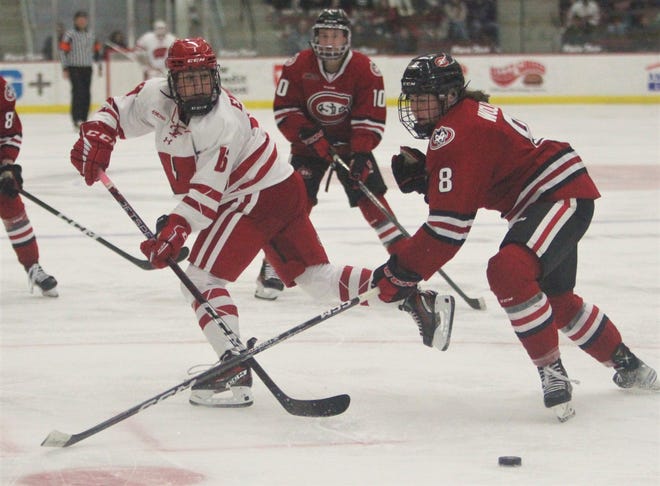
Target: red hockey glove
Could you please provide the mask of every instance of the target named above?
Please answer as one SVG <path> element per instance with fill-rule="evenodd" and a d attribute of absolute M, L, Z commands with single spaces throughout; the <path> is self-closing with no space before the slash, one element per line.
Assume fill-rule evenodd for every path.
<path fill-rule="evenodd" d="M 99 172 L 106 170 L 109 164 L 111 154 L 116 138 L 116 132 L 110 127 L 104 123 L 97 121 L 91 121 L 82 123 L 80 130 L 80 137 L 74 146 L 70 153 L 71 161 L 78 171 L 85 179 L 86 184 L 90 186 L 99 179 Z"/>
<path fill-rule="evenodd" d="M 157 225 L 157 235 L 155 239 L 150 239 L 141 243 L 140 248 L 142 252 L 148 259 L 155 268 L 163 268 L 167 266 L 169 258 L 176 259 L 187 238 L 191 231 L 189 223 L 182 217 L 176 214 L 162 215 L 158 220 Z"/>
<path fill-rule="evenodd" d="M 401 146 L 399 154 L 393 156 L 391 162 L 392 171 L 395 179 L 400 189 L 404 193 L 409 193 L 415 191 L 421 194 L 426 194 L 428 187 L 428 180 L 425 168 L 426 160 L 426 155 L 419 150 L 411 147 Z"/>
<path fill-rule="evenodd" d="M 11 164 L 7 164 L 0 166 L 0 194 L 13 198 L 17 197 L 23 184 L 23 179 L 21 174 L 22 170 L 20 165 L 13 163 Z"/>
<path fill-rule="evenodd" d="M 396 255 L 392 255 L 387 262 L 379 267 L 373 272 L 372 281 L 372 286 L 378 286 L 380 290 L 379 298 L 385 302 L 395 302 L 406 298 L 417 290 L 417 285 L 423 278 L 414 272 L 406 270 L 398 265 Z"/>
<path fill-rule="evenodd" d="M 312 150 L 319 158 L 325 159 L 328 163 L 332 163 L 333 159 L 331 153 L 331 147 L 327 139 L 326 139 L 322 128 L 318 126 L 312 127 L 302 127 L 299 132 L 299 137 L 302 143 Z"/>

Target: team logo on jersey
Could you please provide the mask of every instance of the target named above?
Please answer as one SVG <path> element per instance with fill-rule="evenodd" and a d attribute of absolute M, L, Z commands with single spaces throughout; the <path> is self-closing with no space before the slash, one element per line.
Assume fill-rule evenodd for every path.
<path fill-rule="evenodd" d="M 289 66 L 293 65 L 296 61 L 299 55 L 299 53 L 298 53 L 293 56 L 287 59 L 284 63 L 285 66 Z"/>
<path fill-rule="evenodd" d="M 373 74 L 378 77 L 382 77 L 382 74 L 376 64 L 372 62 L 370 64 L 370 69 L 372 73 Z"/>
<path fill-rule="evenodd" d="M 4 95 L 5 99 L 9 102 L 12 102 L 16 100 L 16 94 L 11 84 L 6 84 L 5 89 Z"/>
<path fill-rule="evenodd" d="M 341 123 L 348 116 L 352 102 L 352 96 L 343 93 L 325 92 L 319 92 L 308 99 L 307 104 L 308 112 L 323 125 L 333 125 Z"/>
<path fill-rule="evenodd" d="M 449 127 L 443 126 L 435 129 L 430 138 L 429 147 L 431 150 L 435 150 L 439 149 L 444 146 L 448 145 L 455 137 L 455 133 L 453 129 Z"/>

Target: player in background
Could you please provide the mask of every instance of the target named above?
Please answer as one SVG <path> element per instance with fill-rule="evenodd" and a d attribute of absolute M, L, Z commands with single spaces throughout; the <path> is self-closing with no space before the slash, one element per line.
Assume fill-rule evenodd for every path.
<path fill-rule="evenodd" d="M 615 369 L 614 382 L 622 388 L 660 390 L 655 371 L 634 355 L 623 342 L 616 327 L 600 308 L 585 301 L 575 291 L 578 244 L 591 222 L 595 201 L 600 195 L 580 157 L 568 143 L 533 137 L 527 125 L 488 103 L 488 96 L 482 92 L 467 90 L 461 67 L 450 55 L 439 53 L 414 58 L 404 71 L 398 107 L 400 121 L 415 138 L 429 140 L 426 153 L 405 146 L 392 159 L 392 169 L 400 189 L 405 193 L 415 191 L 424 194 L 429 206 L 428 221 L 391 257 L 401 269 L 416 275 L 412 282 L 429 278 L 455 255 L 465 241 L 479 208 L 496 210 L 508 221 L 509 229 L 487 268 L 488 284 L 511 321 L 514 331 L 540 374 L 545 406 L 553 409 L 562 422 L 575 414 L 571 404 L 572 386 L 561 360 L 558 339 L 559 330 L 600 363 Z"/>
<path fill-rule="evenodd" d="M 143 66 L 144 70 L 144 80 L 156 77 L 167 77 L 167 71 L 165 64 L 168 50 L 176 38 L 173 34 L 169 33 L 166 22 L 162 20 L 156 20 L 153 24 L 153 31 L 147 32 L 140 37 L 136 43 L 136 54 L 139 61 Z"/>
<path fill-rule="evenodd" d="M 329 178 L 334 170 L 331 152 L 333 148 L 350 166 L 350 173 L 338 167 L 336 173 L 346 193 L 350 207 L 358 207 L 389 253 L 393 252 L 405 237 L 362 192 L 356 182 L 361 180 L 389 212 L 393 213 L 384 196 L 387 189 L 372 152 L 381 141 L 386 121 L 386 103 L 383 78 L 376 65 L 366 56 L 351 49 L 351 22 L 343 9 L 326 9 L 321 12 L 312 28 L 311 48 L 300 52 L 285 62 L 274 99 L 274 115 L 278 128 L 291 144 L 291 165 L 302 175 L 307 191 L 307 211 L 311 211 L 318 201 L 317 197 L 322 179 L 330 167 Z M 265 259 L 259 276 L 255 296 L 267 299 L 275 299 L 283 287 Z"/>
<path fill-rule="evenodd" d="M 0 119 L 2 124 L 0 128 L 0 215 L 11 244 L 18 258 L 19 262 L 27 272 L 30 291 L 32 292 L 35 285 L 39 288 L 44 296 L 58 297 L 56 278 L 45 273 L 39 263 L 39 250 L 36 237 L 19 193 L 23 183 L 21 166 L 15 162 L 19 154 L 22 142 L 22 123 L 15 109 L 16 96 L 14 88 L 0 75 Z"/>
<path fill-rule="evenodd" d="M 347 300 L 367 291 L 371 285 L 371 271 L 363 268 L 331 265 L 306 212 L 306 193 L 300 174 L 279 156 L 275 143 L 231 93 L 222 88 L 215 53 L 203 38 L 176 40 L 169 50 L 167 59 L 168 77 L 147 80 L 126 95 L 109 98 L 98 112 L 81 127 L 80 138 L 71 150 L 71 160 L 89 186 L 98 179 L 99 171 L 107 169 L 116 138 L 129 138 L 154 133 L 156 148 L 172 189 L 182 199 L 168 215 L 159 218 L 155 238 L 141 243 L 141 249 L 156 268 L 166 267 L 168 257 L 176 258 L 190 232 L 199 232 L 192 248 L 186 273 L 227 324 L 239 335 L 239 315 L 227 285 L 234 282 L 262 249 L 287 286 L 297 285 L 317 299 Z M 416 284 L 401 289 L 398 305 L 416 320 L 425 344 L 430 345 L 438 327 L 444 341 L 448 344 L 454 300 L 431 291 L 420 291 Z M 227 407 L 246 406 L 252 403 L 250 370 L 242 364 L 211 381 L 193 386 L 190 402 L 197 405 Z M 182 290 L 192 305 L 203 333 L 220 359 L 232 352 L 231 345 L 222 331 L 182 285 Z"/>

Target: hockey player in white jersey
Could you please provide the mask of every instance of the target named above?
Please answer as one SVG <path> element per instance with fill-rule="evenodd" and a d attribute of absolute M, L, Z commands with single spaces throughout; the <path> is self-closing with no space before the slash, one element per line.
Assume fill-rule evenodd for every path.
<path fill-rule="evenodd" d="M 136 43 L 136 52 L 139 62 L 143 65 L 144 71 L 144 79 L 151 79 L 155 77 L 165 77 L 167 73 L 165 62 L 169 48 L 176 39 L 174 35 L 168 32 L 167 24 L 161 20 L 156 20 L 153 25 L 153 31 L 147 32 L 140 37 Z"/>
<path fill-rule="evenodd" d="M 112 150 L 117 138 L 131 138 L 154 132 L 156 148 L 173 192 L 182 196 L 181 201 L 165 216 L 158 219 L 156 238 L 141 243 L 141 249 L 155 267 L 164 268 L 169 257 L 176 258 L 190 232 L 198 232 L 192 248 L 186 273 L 225 322 L 239 335 L 238 310 L 226 285 L 236 280 L 262 249 L 286 286 L 298 285 L 316 299 L 345 301 L 363 293 L 371 287 L 372 271 L 364 268 L 331 265 L 306 210 L 306 190 L 301 177 L 286 160 L 279 156 L 275 143 L 231 93 L 222 88 L 215 53 L 203 38 L 176 40 L 169 50 L 166 62 L 169 77 L 145 81 L 127 95 L 110 98 L 80 129 L 80 137 L 71 151 L 71 160 L 88 185 L 92 185 L 109 165 Z M 449 342 L 453 312 L 453 298 L 439 296 L 433 291 L 422 291 L 416 285 L 402 288 L 394 306 L 372 299 L 389 308 L 399 307 L 413 316 L 426 345 L 446 349 Z M 252 403 L 250 368 L 241 365 L 213 380 L 193 387 L 190 402 L 198 405 L 224 407 L 248 406 Z M 186 289 L 182 287 L 195 312 L 203 333 L 221 360 L 231 352 L 231 345 L 222 331 Z"/>

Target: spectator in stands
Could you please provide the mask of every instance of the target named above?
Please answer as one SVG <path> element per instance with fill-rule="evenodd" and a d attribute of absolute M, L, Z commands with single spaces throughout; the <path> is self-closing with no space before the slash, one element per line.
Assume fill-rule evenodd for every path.
<path fill-rule="evenodd" d="M 567 12 L 566 27 L 575 26 L 583 32 L 587 37 L 591 36 L 600 23 L 600 16 L 601 14 L 599 4 L 594 0 L 575 0 Z"/>
<path fill-rule="evenodd" d="M 287 23 L 284 25 L 284 29 L 282 33 L 282 50 L 284 55 L 293 56 L 298 52 L 307 48 L 308 48 L 310 35 L 311 23 L 310 19 L 305 16 L 300 16 L 296 24 Z"/>
<path fill-rule="evenodd" d="M 469 7 L 469 16 L 468 16 L 470 31 L 470 38 L 478 44 L 494 46 L 498 44 L 497 6 L 495 0 L 471 0 Z"/>
<path fill-rule="evenodd" d="M 59 45 L 63 70 L 63 76 L 71 81 L 71 115 L 75 130 L 78 131 L 81 123 L 87 120 L 91 101 L 91 84 L 94 61 L 98 62 L 99 76 L 102 72 L 101 57 L 101 45 L 95 37 L 94 33 L 88 29 L 88 14 L 84 11 L 77 11 L 73 17 L 74 28 L 65 33 Z"/>
<path fill-rule="evenodd" d="M 42 55 L 45 60 L 51 60 L 55 59 L 57 51 L 59 44 L 63 37 L 65 32 L 65 28 L 63 22 L 57 22 L 55 28 L 55 42 L 52 42 L 54 38 L 52 34 L 47 37 L 44 42 L 42 49 Z"/>
<path fill-rule="evenodd" d="M 417 52 L 417 38 L 411 30 L 403 24 L 394 35 L 393 38 L 393 54 L 411 54 Z"/>
<path fill-rule="evenodd" d="M 447 0 L 444 5 L 444 11 L 449 23 L 449 39 L 453 41 L 465 41 L 469 40 L 469 36 L 467 26 L 468 9 L 466 3 L 461 0 Z"/>

